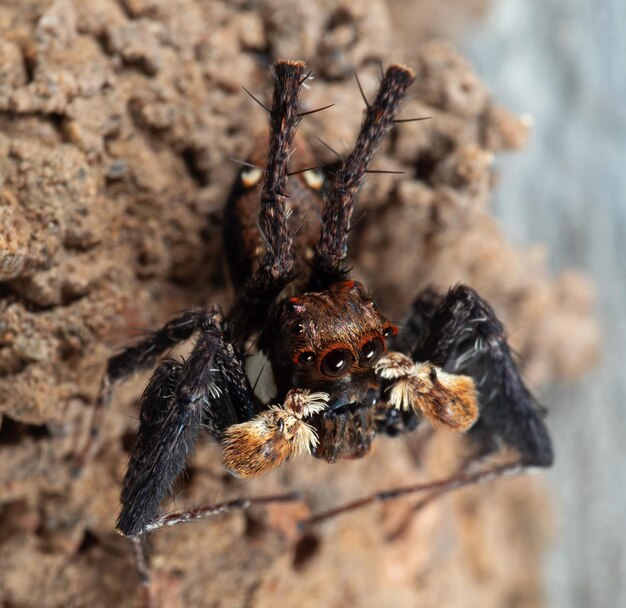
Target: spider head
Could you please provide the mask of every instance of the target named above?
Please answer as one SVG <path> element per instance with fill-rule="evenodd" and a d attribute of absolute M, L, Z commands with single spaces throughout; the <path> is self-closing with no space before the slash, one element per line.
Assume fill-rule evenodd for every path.
<path fill-rule="evenodd" d="M 379 313 L 375 303 L 362 284 L 355 281 L 343 281 L 334 284 L 328 290 L 303 294 L 284 300 L 277 304 L 262 334 L 261 346 L 271 362 L 273 373 L 279 392 L 283 393 L 292 388 L 299 388 L 328 392 L 331 396 L 344 402 L 359 401 L 375 381 L 373 370 L 375 364 L 387 350 L 387 340 L 398 331 L 389 321 Z"/>

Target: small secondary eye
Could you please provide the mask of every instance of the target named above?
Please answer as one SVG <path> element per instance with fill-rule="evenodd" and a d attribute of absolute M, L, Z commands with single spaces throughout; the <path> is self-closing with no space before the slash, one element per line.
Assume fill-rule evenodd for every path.
<path fill-rule="evenodd" d="M 338 376 L 351 366 L 353 358 L 350 352 L 346 349 L 335 349 L 327 354 L 322 361 L 320 368 L 323 374 L 330 376 Z"/>
<path fill-rule="evenodd" d="M 393 331 L 391 327 L 388 327 L 383 330 L 383 335 L 385 338 L 389 338 L 392 335 Z"/>
<path fill-rule="evenodd" d="M 363 363 L 368 365 L 373 363 L 377 361 L 383 353 L 384 349 L 384 344 L 380 338 L 374 338 L 363 345 L 361 349 L 361 356 Z"/>
<path fill-rule="evenodd" d="M 314 353 L 310 351 L 307 351 L 300 354 L 298 360 L 299 363 L 304 365 L 308 365 L 309 364 L 313 361 L 315 357 L 315 353 Z"/>
<path fill-rule="evenodd" d="M 248 189 L 252 188 L 257 185 L 260 181 L 263 175 L 263 171 L 258 168 L 251 167 L 245 169 L 241 171 L 240 176 L 243 186 Z"/>
<path fill-rule="evenodd" d="M 324 173 L 317 169 L 311 169 L 303 172 L 303 178 L 308 187 L 314 190 L 320 190 L 324 182 Z"/>
<path fill-rule="evenodd" d="M 293 326 L 292 331 L 292 333 L 295 335 L 300 335 L 303 333 L 304 329 L 303 325 L 299 323 L 297 323 Z"/>

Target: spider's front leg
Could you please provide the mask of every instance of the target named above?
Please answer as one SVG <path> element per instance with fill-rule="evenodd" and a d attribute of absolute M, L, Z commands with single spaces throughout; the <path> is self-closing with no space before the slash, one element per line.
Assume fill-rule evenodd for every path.
<path fill-rule="evenodd" d="M 258 225 L 265 247 L 265 252 L 256 271 L 246 280 L 239 292 L 229 316 L 237 340 L 242 343 L 253 333 L 261 328 L 261 321 L 273 301 L 293 278 L 294 255 L 286 205 L 288 173 L 288 163 L 294 137 L 301 117 L 298 100 L 300 89 L 307 77 L 304 73 L 304 64 L 299 61 L 280 60 L 273 65 L 275 83 L 273 101 L 269 116 L 270 130 L 267 164 L 261 193 Z"/>
<path fill-rule="evenodd" d="M 167 323 L 160 329 L 150 333 L 138 343 L 125 349 L 108 360 L 106 372 L 103 378 L 99 395 L 92 409 L 89 424 L 89 433 L 85 442 L 77 451 L 75 466 L 75 473 L 80 474 L 86 463 L 92 458 L 97 446 L 105 411 L 110 404 L 113 387 L 118 382 L 137 372 L 151 368 L 164 353 L 178 344 L 187 340 L 194 334 L 200 331 L 222 331 L 223 316 L 218 306 L 187 310 Z"/>
<path fill-rule="evenodd" d="M 183 362 L 166 359 L 157 368 L 145 389 L 140 402 L 140 424 L 131 455 L 121 494 L 122 509 L 117 522 L 117 529 L 123 534 L 130 537 L 143 533 L 156 517 L 160 503 L 184 467 L 202 427 L 206 426 L 217 439 L 221 439 L 226 429 L 235 424 L 251 419 L 257 410 L 257 404 L 240 355 L 233 344 L 226 339 L 221 329 L 214 328 L 201 333 L 189 357 Z"/>
<path fill-rule="evenodd" d="M 480 297 L 476 291 L 464 285 L 459 285 L 451 289 L 434 310 L 429 320 L 427 332 L 413 350 L 412 355 L 413 360 L 428 360 L 450 373 L 467 375 L 474 379 L 479 395 L 480 418 L 468 434 L 478 448 L 481 456 L 497 450 L 500 442 L 516 450 L 524 466 L 550 467 L 553 461 L 552 443 L 544 421 L 544 412 L 538 405 L 523 381 L 507 341 L 503 325 L 487 302 Z"/>

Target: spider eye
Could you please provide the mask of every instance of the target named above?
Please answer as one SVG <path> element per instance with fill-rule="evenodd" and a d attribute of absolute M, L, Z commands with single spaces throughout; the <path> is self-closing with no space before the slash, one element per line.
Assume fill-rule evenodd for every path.
<path fill-rule="evenodd" d="M 300 323 L 296 323 L 293 327 L 292 329 L 292 333 L 295 335 L 300 335 L 303 333 L 304 329 L 303 325 Z"/>
<path fill-rule="evenodd" d="M 391 326 L 387 327 L 383 330 L 383 335 L 385 338 L 389 338 L 392 335 L 393 331 Z"/>
<path fill-rule="evenodd" d="M 353 358 L 350 352 L 346 349 L 340 349 L 336 349 L 328 353 L 322 360 L 320 370 L 321 368 L 322 373 L 328 376 L 338 376 L 348 368 L 349 368 L 353 361 Z"/>
<path fill-rule="evenodd" d="M 379 359 L 384 350 L 384 344 L 380 338 L 374 338 L 363 345 L 360 352 L 362 360 L 364 364 L 368 365 L 373 363 Z"/>
<path fill-rule="evenodd" d="M 298 360 L 299 363 L 304 365 L 308 365 L 309 364 L 313 361 L 315 357 L 315 353 L 314 353 L 310 351 L 307 351 L 300 354 Z"/>
<path fill-rule="evenodd" d="M 245 169 L 241 171 L 240 176 L 242 183 L 245 188 L 249 189 L 257 185 L 263 176 L 263 172 L 260 168 L 251 167 Z"/>
<path fill-rule="evenodd" d="M 317 169 L 311 169 L 306 171 L 302 174 L 304 180 L 308 187 L 315 191 L 320 190 L 324 182 L 324 176 L 323 172 Z"/>

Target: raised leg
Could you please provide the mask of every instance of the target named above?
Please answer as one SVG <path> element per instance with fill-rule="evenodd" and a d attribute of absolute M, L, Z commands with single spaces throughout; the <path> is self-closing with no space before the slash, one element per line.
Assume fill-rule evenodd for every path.
<path fill-rule="evenodd" d="M 305 79 L 303 63 L 298 61 L 283 61 L 274 64 L 275 80 L 273 102 L 270 114 L 270 132 L 268 156 L 260 202 L 259 229 L 265 244 L 265 253 L 257 270 L 245 283 L 239 292 L 229 318 L 232 322 L 234 334 L 239 343 L 243 343 L 251 333 L 260 329 L 260 319 L 264 318 L 268 307 L 285 286 L 293 279 L 292 272 L 294 261 L 292 246 L 292 237 L 289 230 L 286 202 L 289 157 L 293 140 L 300 118 L 298 97 L 301 86 Z"/>
<path fill-rule="evenodd" d="M 87 462 L 93 457 L 97 444 L 104 413 L 110 404 L 113 386 L 117 382 L 139 371 L 153 367 L 158 359 L 172 347 L 188 339 L 197 331 L 223 331 L 223 318 L 219 307 L 215 307 L 188 310 L 170 321 L 160 329 L 150 333 L 146 338 L 109 359 L 106 373 L 102 381 L 100 393 L 92 409 L 88 435 L 82 447 L 78 448 L 74 468 L 75 475 L 79 475 Z"/>
<path fill-rule="evenodd" d="M 325 290 L 330 284 L 346 279 L 349 269 L 346 264 L 348 235 L 356 195 L 363 181 L 372 157 L 385 134 L 389 131 L 406 90 L 413 80 L 413 73 L 406 68 L 394 64 L 386 72 L 375 100 L 372 104 L 367 106 L 364 120 L 353 151 L 336 175 L 334 184 L 324 207 L 320 240 L 314 252 L 312 266 L 310 290 Z"/>

